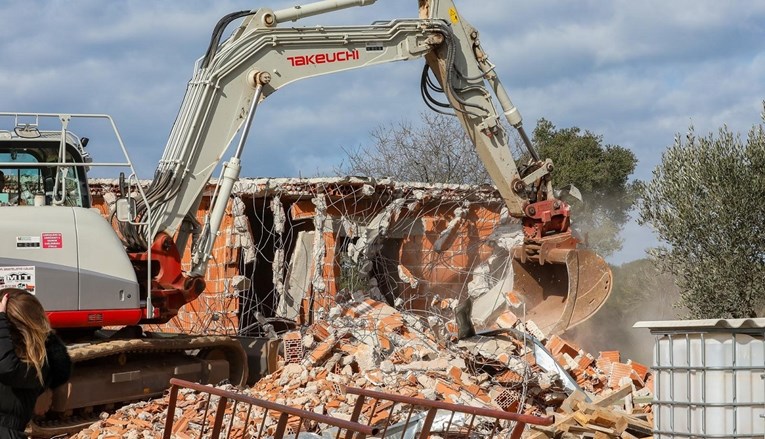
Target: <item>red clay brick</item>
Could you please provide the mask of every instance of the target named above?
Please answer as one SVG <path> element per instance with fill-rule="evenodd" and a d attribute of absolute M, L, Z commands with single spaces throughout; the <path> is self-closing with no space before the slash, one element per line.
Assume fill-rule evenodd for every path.
<path fill-rule="evenodd" d="M 615 362 L 612 365 L 611 371 L 608 377 L 608 381 L 607 385 L 611 388 L 617 388 L 620 386 L 620 382 L 623 377 L 630 377 L 633 371 L 629 365 L 621 363 Z"/>
<path fill-rule="evenodd" d="M 642 380 L 645 380 L 647 375 L 648 375 L 649 369 L 647 366 L 640 363 L 630 360 L 627 362 Z"/>

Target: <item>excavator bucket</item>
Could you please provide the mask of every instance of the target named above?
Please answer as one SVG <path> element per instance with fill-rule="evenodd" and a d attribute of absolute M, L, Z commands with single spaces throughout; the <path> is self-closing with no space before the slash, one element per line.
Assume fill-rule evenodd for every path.
<path fill-rule="evenodd" d="M 555 249 L 549 253 L 541 265 L 537 260 L 514 257 L 512 262 L 514 271 L 513 295 L 525 305 L 525 319 L 533 321 L 547 335 L 559 334 L 586 320 L 601 308 L 610 294 L 612 287 L 612 272 L 606 262 L 593 251 L 584 249 Z"/>

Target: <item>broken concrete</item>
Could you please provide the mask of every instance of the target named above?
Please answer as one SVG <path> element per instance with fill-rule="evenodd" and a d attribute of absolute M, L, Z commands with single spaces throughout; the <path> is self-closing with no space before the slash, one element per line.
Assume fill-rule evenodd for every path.
<path fill-rule="evenodd" d="M 560 410 L 569 395 L 580 389 L 590 398 L 617 391 L 629 378 L 633 394 L 649 392 L 652 378 L 645 367 L 604 353 L 599 359 L 553 337 L 546 350 L 542 345 L 505 332 L 456 340 L 458 330 L 454 313 L 461 301 L 469 296 L 473 302 L 470 318 L 479 330 L 515 329 L 544 341 L 545 335 L 525 318 L 512 289 L 510 249 L 519 242 L 518 225 L 502 211 L 502 200 L 493 189 L 447 185 L 425 185 L 363 179 L 300 179 L 242 180 L 235 187 L 235 204 L 231 239 L 220 252 L 222 264 L 238 267 L 237 254 L 256 255 L 245 262 L 271 271 L 251 276 L 251 287 L 240 281 L 235 291 L 225 290 L 227 297 L 241 298 L 229 312 L 253 313 L 241 304 L 261 303 L 264 298 L 278 298 L 273 315 L 293 321 L 296 333 L 285 346 L 280 368 L 247 391 L 264 398 L 296 405 L 340 417 L 348 416 L 349 401 L 332 391 L 336 383 L 464 404 L 530 413 Z M 340 263 L 345 252 L 356 265 L 354 274 L 365 278 L 367 285 L 352 291 L 341 291 Z M 245 236 L 249 225 L 268 223 L 261 218 L 246 218 L 244 206 L 255 204 L 254 215 L 266 215 L 274 225 L 270 230 L 257 230 L 257 240 Z M 645 409 L 645 398 L 624 399 L 623 409 L 638 412 Z M 124 419 L 110 416 L 88 434 L 113 425 L 128 426 Z M 257 309 L 258 324 L 273 330 Z M 143 408 L 134 413 L 156 412 L 157 407 Z M 240 327 L 224 328 L 233 334 Z M 205 307 L 194 310 L 204 316 Z M 194 394 L 186 395 L 193 406 Z"/>
<path fill-rule="evenodd" d="M 496 231 L 490 235 L 488 242 L 493 250 L 491 256 L 483 263 L 474 268 L 471 281 L 468 285 L 468 294 L 472 297 L 473 303 L 472 319 L 476 329 L 485 329 L 497 323 L 499 316 L 509 311 L 518 318 L 523 318 L 523 310 L 518 308 L 509 298 L 513 290 L 514 277 L 511 258 L 512 248 L 523 243 L 523 233 L 518 224 L 499 226 Z M 500 327 L 511 327 L 503 325 L 501 320 Z"/>
<path fill-rule="evenodd" d="M 547 342 L 549 358 L 554 358 L 559 368 L 543 368 L 544 358 L 535 354 L 534 340 L 521 332 L 480 335 L 464 340 L 455 340 L 453 331 L 450 338 L 440 339 L 431 330 L 432 324 L 422 317 L 398 310 L 382 302 L 366 299 L 335 306 L 329 311 L 327 320 L 321 320 L 284 336 L 284 351 L 280 368 L 243 392 L 248 395 L 341 418 L 349 417 L 353 409 L 353 398 L 338 391 L 338 384 L 471 406 L 497 408 L 528 414 L 561 413 L 561 419 L 554 429 L 528 431 L 534 437 L 555 437 L 556 431 L 579 432 L 590 431 L 635 432 L 651 421 L 643 415 L 651 411 L 649 404 L 626 400 L 652 379 L 648 368 L 633 362 L 622 363 L 614 352 L 606 352 L 597 359 L 556 335 Z M 97 437 L 105 431 L 125 434 L 131 427 L 153 431 L 164 422 L 165 398 L 147 404 L 131 406 L 98 422 L 76 437 Z M 564 387 L 561 376 L 570 374 L 581 387 L 573 390 Z M 406 413 L 386 412 L 384 416 L 366 421 L 381 422 L 392 414 L 394 422 L 402 420 Z M 534 332 L 534 324 L 518 322 L 515 331 Z M 187 405 L 196 403 L 195 394 L 191 392 L 184 395 Z M 450 321 L 443 321 L 441 327 L 457 329 Z M 615 415 L 613 405 L 619 406 L 624 413 Z M 141 419 L 150 425 L 133 423 L 133 419 Z M 194 434 L 180 428 L 175 433 Z"/>
<path fill-rule="evenodd" d="M 300 311 L 305 292 L 309 290 L 311 276 L 309 276 L 313 261 L 313 245 L 315 241 L 316 232 L 299 231 L 297 236 L 295 248 L 292 253 L 286 278 L 287 289 L 286 294 L 282 295 L 277 310 L 277 316 L 296 321 L 300 318 Z"/>

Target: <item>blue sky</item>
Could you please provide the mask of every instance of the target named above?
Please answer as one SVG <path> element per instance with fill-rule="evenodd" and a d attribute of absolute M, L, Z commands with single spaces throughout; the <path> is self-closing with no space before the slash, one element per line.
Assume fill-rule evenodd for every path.
<path fill-rule="evenodd" d="M 482 42 L 530 130 L 542 116 L 560 127 L 578 126 L 602 135 L 605 143 L 631 148 L 640 160 L 635 178 L 647 179 L 676 133 L 685 131 L 691 122 L 701 134 L 726 125 L 743 133 L 759 120 L 765 88 L 765 1 L 661 0 L 587 0 L 575 2 L 486 0 L 481 2 L 464 0 L 457 3 L 462 15 L 480 30 Z M 279 9 L 295 5 L 295 1 L 248 2 L 237 0 L 200 1 L 6 0 L 0 3 L 4 23 L 0 30 L 0 111 L 107 113 L 115 119 L 142 178 L 151 176 L 159 159 L 196 59 L 204 54 L 214 23 L 227 12 L 260 7 Z M 342 147 L 352 148 L 367 142 L 369 131 L 378 125 L 413 117 L 426 109 L 419 96 L 420 61 L 388 65 L 299 82 L 275 93 L 260 106 L 243 159 L 243 177 L 327 175 L 343 158 Z M 416 16 L 416 0 L 379 0 L 373 5 L 306 19 L 298 24 L 368 24 L 375 20 Z M 629 224 L 626 249 L 614 260 L 618 262 L 640 257 L 647 241 L 645 230 Z M 102 160 L 96 145 L 90 153 Z"/>

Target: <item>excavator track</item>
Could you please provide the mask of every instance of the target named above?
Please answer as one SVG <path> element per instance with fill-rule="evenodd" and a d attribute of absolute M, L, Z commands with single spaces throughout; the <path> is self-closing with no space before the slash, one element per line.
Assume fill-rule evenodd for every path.
<path fill-rule="evenodd" d="M 151 338 L 118 340 L 99 342 L 91 344 L 75 346 L 67 349 L 74 364 L 95 359 L 123 353 L 157 353 L 175 351 L 197 350 L 226 347 L 241 354 L 242 361 L 238 368 L 231 371 L 241 378 L 241 382 L 231 379 L 232 384 L 242 385 L 246 379 L 246 356 L 240 344 L 237 340 L 224 336 L 201 336 L 197 337 L 181 336 L 176 336 L 169 338 Z"/>
<path fill-rule="evenodd" d="M 33 419 L 26 432 L 32 437 L 51 437 L 76 433 L 99 419 L 100 414 L 140 400 L 159 396 L 170 386 L 167 382 L 163 388 L 157 387 L 144 389 L 145 394 L 138 397 L 134 394 L 128 395 L 121 400 L 117 397 L 105 404 L 100 400 L 91 405 L 81 400 L 72 402 L 68 398 L 75 393 L 82 394 L 82 389 L 91 386 L 87 379 L 83 379 L 78 376 L 78 369 L 86 375 L 89 369 L 83 366 L 97 361 L 100 368 L 103 363 L 116 365 L 116 371 L 103 370 L 102 376 L 111 374 L 111 383 L 117 382 L 132 373 L 138 375 L 144 366 L 150 362 L 173 355 L 177 358 L 185 357 L 190 359 L 186 365 L 173 363 L 174 371 L 164 372 L 176 376 L 177 372 L 201 359 L 213 358 L 220 365 L 222 360 L 228 364 L 228 381 L 235 385 L 245 385 L 247 378 L 247 360 L 245 352 L 238 340 L 223 336 L 202 336 L 196 337 L 179 335 L 171 337 L 111 340 L 80 345 L 69 346 L 69 352 L 74 364 L 74 373 L 70 383 L 56 390 L 50 412 L 46 416 Z M 80 391 L 72 392 L 72 386 L 79 382 Z M 129 368 L 132 372 L 124 372 L 125 368 Z"/>

